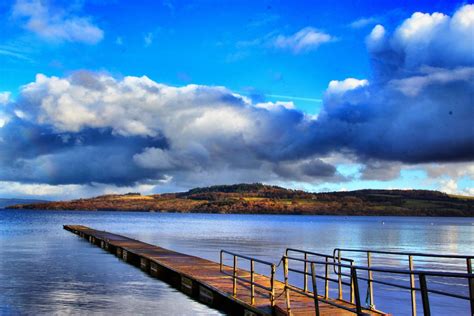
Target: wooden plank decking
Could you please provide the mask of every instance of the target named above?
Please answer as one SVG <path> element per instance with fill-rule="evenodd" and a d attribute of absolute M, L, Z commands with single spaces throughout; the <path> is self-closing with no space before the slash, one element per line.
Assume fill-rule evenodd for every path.
<path fill-rule="evenodd" d="M 64 228 L 88 240 L 92 243 L 106 250 L 115 254 L 127 262 L 138 266 L 143 270 L 173 286 L 192 297 L 212 307 L 233 315 L 287 315 L 287 306 L 285 300 L 284 283 L 275 280 L 275 307 L 271 306 L 268 291 L 255 287 L 255 303 L 251 305 L 250 285 L 241 281 L 237 281 L 237 296 L 233 297 L 233 277 L 220 272 L 220 264 L 209 260 L 172 251 L 123 236 L 103 231 L 96 230 L 80 225 L 65 225 Z M 313 299 L 298 293 L 291 291 L 291 309 L 292 315 L 315 315 Z M 320 302 L 320 315 L 353 315 L 355 314 L 340 308 Z M 270 287 L 270 278 L 259 274 L 255 274 L 255 281 L 263 286 Z M 239 269 L 237 274 L 241 277 L 249 278 L 250 272 L 245 270 Z M 339 300 L 333 301 L 351 308 L 355 308 L 354 304 Z M 382 313 L 374 311 L 364 310 L 368 315 L 383 315 Z M 224 271 L 232 275 L 232 268 L 224 266 Z"/>

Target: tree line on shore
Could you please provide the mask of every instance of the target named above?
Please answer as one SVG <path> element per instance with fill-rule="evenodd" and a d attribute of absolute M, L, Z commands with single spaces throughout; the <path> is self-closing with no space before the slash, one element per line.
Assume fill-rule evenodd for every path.
<path fill-rule="evenodd" d="M 364 190 L 341 192 L 313 193 L 256 183 L 252 184 L 223 185 L 191 189 L 187 192 L 158 194 L 144 196 L 136 192 L 120 195 L 106 195 L 93 198 L 68 201 L 62 201 L 16 205 L 8 208 L 21 209 L 72 210 L 142 211 L 202 213 L 247 214 L 280 214 L 335 215 L 389 215 L 412 216 L 474 216 L 474 198 L 451 196 L 442 192 L 422 190 Z"/>

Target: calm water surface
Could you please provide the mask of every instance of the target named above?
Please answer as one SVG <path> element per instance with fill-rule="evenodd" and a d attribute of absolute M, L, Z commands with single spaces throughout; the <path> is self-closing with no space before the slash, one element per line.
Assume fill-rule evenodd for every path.
<path fill-rule="evenodd" d="M 0 314 L 113 314 L 210 315 L 220 313 L 188 298 L 183 294 L 98 248 L 87 243 L 62 229 L 62 224 L 80 224 L 125 235 L 177 251 L 219 261 L 219 249 L 226 249 L 277 263 L 286 247 L 301 248 L 318 252 L 332 253 L 333 248 L 337 247 L 461 254 L 472 254 L 474 242 L 474 220 L 470 218 L 420 218 L 244 215 L 178 214 L 109 212 L 71 212 L 11 211 L 0 211 Z M 409 293 L 376 287 L 375 301 L 377 308 L 391 312 L 395 315 L 409 315 Z M 469 315 L 468 303 L 455 300 L 448 301 L 434 295 L 430 297 L 433 315 L 445 315 L 450 314 Z M 437 268 L 465 270 L 465 262 L 450 261 Z M 446 280 L 435 280 L 433 286 L 439 288 L 446 286 Z M 460 283 L 460 293 L 466 295 L 467 285 Z M 396 258 L 389 262 L 398 265 L 406 262 Z M 362 301 L 366 297 L 363 283 L 361 289 Z M 431 262 L 421 262 L 416 265 L 431 266 Z M 294 276 L 295 285 L 302 281 Z"/>

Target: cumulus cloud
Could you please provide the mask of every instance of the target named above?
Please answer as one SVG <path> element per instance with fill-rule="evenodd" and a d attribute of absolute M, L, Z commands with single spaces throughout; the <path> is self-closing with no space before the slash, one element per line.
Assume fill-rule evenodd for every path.
<path fill-rule="evenodd" d="M 361 179 L 365 180 L 369 180 L 388 181 L 396 179 L 400 176 L 400 172 L 402 168 L 402 164 L 398 163 L 389 162 L 383 161 L 366 161 L 361 171 Z"/>
<path fill-rule="evenodd" d="M 385 30 L 382 25 L 377 25 L 373 30 L 368 39 L 369 47 L 375 59 L 379 59 L 383 62 L 392 64 L 392 75 L 396 75 L 397 71 L 416 71 L 420 66 L 427 65 L 434 67 L 472 66 L 474 61 L 474 37 L 472 36 L 474 27 L 474 5 L 465 5 L 455 12 L 452 17 L 439 12 L 431 13 L 416 12 L 397 27 L 389 40 L 385 43 Z"/>
<path fill-rule="evenodd" d="M 385 35 L 386 32 L 384 27 L 382 25 L 378 24 L 372 29 L 371 33 L 367 36 L 366 41 L 366 43 L 368 47 L 371 51 L 375 51 L 380 50 L 383 45 L 384 45 Z"/>
<path fill-rule="evenodd" d="M 471 182 L 471 184 L 471 186 L 464 187 L 460 187 L 458 183 L 458 179 L 454 178 L 442 177 L 444 178 L 437 179 L 439 184 L 439 190 L 446 193 L 451 194 L 458 194 L 470 196 L 474 196 L 474 187 Z M 471 181 L 474 179 L 471 176 Z"/>
<path fill-rule="evenodd" d="M 102 40 L 104 33 L 100 28 L 93 24 L 90 18 L 78 16 L 66 10 L 61 10 L 47 6 L 45 2 L 40 0 L 17 0 L 13 7 L 12 13 L 14 17 L 22 20 L 26 29 L 35 33 L 42 38 L 53 41 L 58 41 L 79 42 L 87 44 L 96 44 Z"/>
<path fill-rule="evenodd" d="M 274 169 L 277 174 L 285 179 L 292 181 L 306 182 L 309 183 L 313 182 L 315 178 L 331 182 L 342 182 L 347 180 L 337 172 L 336 167 L 317 158 L 305 159 L 297 161 L 292 161 L 282 162 L 275 165 Z"/>
<path fill-rule="evenodd" d="M 278 35 L 273 41 L 274 47 L 281 49 L 287 49 L 291 51 L 296 54 L 311 50 L 318 48 L 321 44 L 327 43 L 334 40 L 334 37 L 326 33 L 311 27 L 306 27 L 295 33 L 291 35 Z"/>
<path fill-rule="evenodd" d="M 282 101 L 279 101 L 275 102 L 268 102 L 258 103 L 254 106 L 270 110 L 276 110 L 280 108 L 289 109 L 295 109 L 295 106 L 293 102 L 291 101 L 286 101 L 288 102 Z"/>
<path fill-rule="evenodd" d="M 368 38 L 368 48 L 371 55 L 373 70 L 371 82 L 361 87 L 354 83 L 357 88 L 344 91 L 335 97 L 330 85 L 326 94 L 323 111 L 319 116 L 317 133 L 313 145 L 324 143 L 321 138 L 329 138 L 340 148 L 344 147 L 363 160 L 397 161 L 407 163 L 462 161 L 474 160 L 474 138 L 472 98 L 474 91 L 473 57 L 474 53 L 473 36 L 465 36 L 474 14 L 472 4 L 461 7 L 452 17 L 441 14 L 415 13 L 391 33 L 387 32 L 383 26 L 376 26 Z M 445 49 L 444 40 L 456 40 L 454 47 L 455 53 Z M 333 87 L 345 87 L 339 82 L 335 82 Z"/>
<path fill-rule="evenodd" d="M 31 183 L 26 183 L 11 181 L 0 181 L 0 196 L 8 198 L 17 198 L 20 196 L 26 198 L 38 198 L 56 200 L 54 199 L 62 200 L 82 198 L 87 197 L 91 197 L 104 194 L 124 194 L 130 192 L 142 192 L 142 194 L 149 194 L 156 193 L 152 190 L 156 187 L 152 184 L 142 184 L 130 187 L 128 186 L 118 186 L 107 184 L 94 183 L 87 185 L 58 185 Z"/>
<path fill-rule="evenodd" d="M 291 102 L 268 102 L 254 103 L 248 98 L 221 87 L 191 85 L 175 87 L 157 83 L 146 77 L 127 77 L 117 79 L 105 74 L 81 71 L 64 78 L 37 75 L 35 81 L 23 87 L 18 98 L 9 111 L 14 119 L 0 129 L 0 135 L 5 141 L 5 145 L 0 147 L 3 166 L 0 172 L 0 178 L 6 181 L 41 182 L 53 184 L 92 183 L 111 183 L 117 185 L 129 185 L 143 181 L 161 180 L 167 177 L 186 182 L 204 172 L 215 177 L 226 174 L 233 178 L 224 180 L 239 179 L 238 173 L 248 173 L 247 180 L 254 181 L 289 177 L 278 171 L 277 165 L 292 161 L 298 163 L 300 158 L 309 159 L 310 152 L 302 154 L 295 145 L 304 137 L 309 138 L 308 130 L 315 120 L 295 109 Z M 328 177 L 328 164 L 313 164 L 309 167 L 303 164 L 302 174 L 308 179 L 319 181 L 324 177 Z M 317 167 L 327 170 L 318 174 Z M 334 176 L 336 172 L 333 167 L 330 171 Z"/>
<path fill-rule="evenodd" d="M 463 67 L 452 69 L 425 67 L 420 67 L 418 75 L 407 77 L 400 79 L 394 79 L 390 82 L 394 88 L 400 91 L 407 96 L 415 97 L 423 90 L 431 85 L 445 85 L 457 82 L 470 80 L 474 74 L 474 67 Z"/>
<path fill-rule="evenodd" d="M 335 80 L 330 81 L 330 82 L 326 91 L 327 94 L 336 95 L 340 95 L 345 93 L 348 91 L 367 86 L 369 84 L 368 80 L 364 79 L 361 80 L 353 78 L 347 78 L 341 81 Z"/>
<path fill-rule="evenodd" d="M 465 163 L 461 163 L 439 164 L 434 164 L 422 165 L 423 169 L 427 171 L 428 176 L 431 178 L 438 178 L 447 177 L 453 179 L 458 179 L 464 177 L 466 177 L 474 181 L 474 162 L 467 162 Z"/>

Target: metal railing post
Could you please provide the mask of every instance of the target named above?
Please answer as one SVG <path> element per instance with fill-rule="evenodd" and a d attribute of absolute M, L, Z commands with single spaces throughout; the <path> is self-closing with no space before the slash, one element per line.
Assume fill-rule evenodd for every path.
<path fill-rule="evenodd" d="M 429 297 L 426 280 L 426 276 L 423 274 L 419 274 L 419 278 L 421 294 L 422 297 L 423 309 L 424 316 L 431 316 L 429 302 Z"/>
<path fill-rule="evenodd" d="M 370 271 L 372 261 L 371 258 L 371 253 L 369 250 L 367 253 L 367 265 L 369 269 L 368 272 L 368 282 L 369 298 L 370 302 L 369 307 L 371 310 L 375 308 L 373 292 L 373 274 L 371 270 Z"/>
<path fill-rule="evenodd" d="M 237 295 L 237 256 L 234 255 L 233 258 L 233 296 L 236 297 Z"/>
<path fill-rule="evenodd" d="M 354 284 L 352 279 L 351 277 L 350 284 L 350 299 L 351 303 L 354 303 Z M 353 263 L 353 262 L 350 262 L 351 269 L 352 271 Z"/>
<path fill-rule="evenodd" d="M 468 278 L 469 292 L 470 301 L 471 313 L 472 314 L 474 315 L 474 278 Z M 472 260 L 471 258 L 467 258 L 466 260 L 467 266 L 467 271 L 470 275 L 471 274 L 473 273 L 472 264 Z"/>
<path fill-rule="evenodd" d="M 271 276 L 270 283 L 271 287 L 270 298 L 271 306 L 274 306 L 275 304 L 275 275 L 276 269 L 275 265 L 272 264 L 271 269 Z"/>
<path fill-rule="evenodd" d="M 325 259 L 326 264 L 325 262 L 325 298 L 327 299 L 329 295 L 329 269 L 328 262 L 329 258 L 327 256 Z"/>
<path fill-rule="evenodd" d="M 224 271 L 223 270 L 223 252 L 221 249 L 220 254 L 220 272 Z"/>
<path fill-rule="evenodd" d="M 417 315 L 416 304 L 416 294 L 415 277 L 413 273 L 410 273 L 410 286 L 411 298 L 412 312 L 412 316 L 416 316 Z M 409 268 L 410 272 L 413 272 L 414 268 L 413 261 L 413 256 L 411 255 L 409 255 Z"/>
<path fill-rule="evenodd" d="M 341 252 L 342 251 L 338 250 L 338 286 L 338 298 L 341 299 L 343 298 L 342 285 L 342 277 L 341 260 Z"/>
<path fill-rule="evenodd" d="M 308 289 L 308 275 L 307 258 L 307 254 L 305 251 L 304 256 L 304 287 L 304 288 L 305 293 Z"/>
<path fill-rule="evenodd" d="M 284 273 L 285 291 L 286 300 L 287 308 L 287 312 L 289 316 L 291 316 L 291 309 L 290 298 L 289 289 L 288 284 L 289 286 L 288 277 L 288 258 L 285 256 L 283 259 Z"/>
<path fill-rule="evenodd" d="M 351 275 L 352 283 L 354 286 L 355 301 L 356 305 L 357 315 L 364 315 L 362 311 L 362 308 L 360 299 L 359 288 L 358 283 L 357 272 L 355 267 L 351 267 Z"/>
<path fill-rule="evenodd" d="M 251 284 L 251 305 L 254 305 L 255 303 L 255 293 L 254 276 L 254 261 L 252 260 L 250 260 Z"/>
<path fill-rule="evenodd" d="M 311 265 L 311 269 L 312 283 L 314 299 L 315 309 L 315 315 L 318 316 L 320 315 L 318 297 L 317 287 L 315 270 L 315 265 L 312 261 Z"/>

